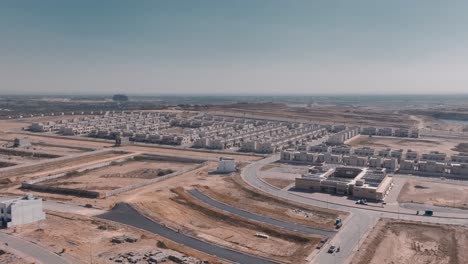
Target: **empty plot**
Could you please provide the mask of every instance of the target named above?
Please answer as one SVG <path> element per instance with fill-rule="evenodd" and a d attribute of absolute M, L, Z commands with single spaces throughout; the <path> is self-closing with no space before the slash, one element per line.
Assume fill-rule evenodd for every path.
<path fill-rule="evenodd" d="M 54 187 L 66 188 L 102 192 L 112 190 L 138 183 L 148 179 L 152 179 L 170 174 L 177 171 L 187 168 L 194 164 L 189 163 L 185 163 L 158 161 L 129 161 L 124 163 L 116 164 L 93 170 L 76 173 L 71 172 L 70 175 L 52 180 L 39 183 L 42 185 Z"/>
<path fill-rule="evenodd" d="M 440 206 L 463 208 L 468 208 L 468 185 L 461 185 L 446 183 L 431 182 L 425 181 L 408 180 L 403 187 L 399 195 L 398 200 L 400 202 L 410 202 Z"/>
<path fill-rule="evenodd" d="M 78 166 L 83 166 L 87 164 L 96 163 L 101 161 L 120 157 L 125 155 L 129 155 L 128 153 L 111 151 L 106 151 L 102 152 L 91 153 L 88 155 L 83 155 L 74 157 L 54 159 L 49 161 L 42 162 L 40 163 L 16 167 L 6 170 L 2 170 L 0 173 L 0 177 L 14 177 L 18 176 L 28 178 L 38 177 L 61 172 L 73 170 Z"/>
<path fill-rule="evenodd" d="M 442 152 L 449 154 L 455 154 L 454 148 L 460 143 L 460 140 L 455 139 L 439 138 L 432 138 L 416 139 L 404 138 L 384 137 L 374 136 L 372 137 L 361 135 L 346 143 L 356 148 L 363 147 L 369 147 L 377 149 L 389 148 L 396 149 L 411 149 L 420 153 L 423 153 L 436 150 Z"/>
<path fill-rule="evenodd" d="M 415 222 L 408 222 L 383 219 L 382 218 L 363 244 L 351 263 L 354 264 L 391 264 L 395 263 L 404 264 L 460 264 L 465 263 L 468 258 L 468 228 L 460 226 L 439 225 Z"/>
<path fill-rule="evenodd" d="M 37 161 L 55 158 L 62 157 L 56 153 L 49 152 L 37 151 L 33 148 L 29 149 L 25 149 L 11 148 L 0 147 L 0 159 L 4 160 L 8 160 L 9 162 L 16 163 L 24 163 L 33 161 Z"/>

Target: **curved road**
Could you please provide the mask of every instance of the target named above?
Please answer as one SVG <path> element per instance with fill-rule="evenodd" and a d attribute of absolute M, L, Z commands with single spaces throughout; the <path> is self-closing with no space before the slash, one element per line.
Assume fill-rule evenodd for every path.
<path fill-rule="evenodd" d="M 279 157 L 277 154 L 264 159 L 247 165 L 242 171 L 241 175 L 243 180 L 254 188 L 278 197 L 301 203 L 343 211 L 350 212 L 350 216 L 346 219 L 342 228 L 330 243 L 341 246 L 340 252 L 336 254 L 327 254 L 325 250 L 321 250 L 312 263 L 328 264 L 337 263 L 348 263 L 350 258 L 358 247 L 366 233 L 372 228 L 380 217 L 396 218 L 417 221 L 422 221 L 436 223 L 457 224 L 468 225 L 468 219 L 459 219 L 432 217 L 427 217 L 397 213 L 397 212 L 374 211 L 366 208 L 360 208 L 337 204 L 332 203 L 298 195 L 281 189 L 277 189 L 265 183 L 258 179 L 257 174 L 264 165 L 277 161 Z"/>
<path fill-rule="evenodd" d="M 71 263 L 62 257 L 54 253 L 35 244 L 17 237 L 8 234 L 0 231 L 0 241 L 4 243 L 8 243 L 7 248 L 11 248 L 13 252 L 17 251 L 18 252 L 33 259 L 38 261 L 39 263 L 48 264 L 60 264 Z"/>
<path fill-rule="evenodd" d="M 245 264 L 272 264 L 277 262 L 242 253 L 208 243 L 203 241 L 183 234 L 166 227 L 147 218 L 141 214 L 139 212 L 129 205 L 124 203 L 119 203 L 112 210 L 96 217 L 121 223 L 148 231 L 189 247 L 198 250 L 207 254 L 212 255 L 234 262 Z"/>
<path fill-rule="evenodd" d="M 198 189 L 193 189 L 188 191 L 188 193 L 197 199 L 211 206 L 224 211 L 252 220 L 270 225 L 276 226 L 290 231 L 298 232 L 308 234 L 313 234 L 330 237 L 332 237 L 338 232 L 317 228 L 313 228 L 308 226 L 296 224 L 284 221 L 253 213 L 236 208 L 215 200 L 197 190 Z"/>

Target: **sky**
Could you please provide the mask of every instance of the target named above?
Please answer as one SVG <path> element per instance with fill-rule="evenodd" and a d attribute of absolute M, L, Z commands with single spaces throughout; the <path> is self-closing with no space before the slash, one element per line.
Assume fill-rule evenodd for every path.
<path fill-rule="evenodd" d="M 105 94 L 110 93 L 145 94 L 343 94 L 468 93 L 468 1 L 402 0 L 325 0 L 321 1 L 303 0 L 123 0 L 0 0 L 0 94 Z"/>

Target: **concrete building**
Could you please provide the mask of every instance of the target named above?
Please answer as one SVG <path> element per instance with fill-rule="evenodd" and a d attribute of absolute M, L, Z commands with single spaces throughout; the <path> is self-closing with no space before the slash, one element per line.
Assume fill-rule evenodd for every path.
<path fill-rule="evenodd" d="M 418 166 L 418 170 L 419 172 L 434 173 L 444 173 L 445 171 L 445 163 L 432 160 L 429 160 L 425 161 L 419 161 Z"/>
<path fill-rule="evenodd" d="M 373 157 L 369 158 L 369 163 L 368 161 L 369 167 L 374 168 L 381 168 L 382 166 L 382 158 L 380 157 Z"/>
<path fill-rule="evenodd" d="M 403 149 L 398 149 L 400 150 L 392 150 L 390 154 L 390 157 L 396 158 L 398 161 L 399 162 L 400 162 L 403 156 Z"/>
<path fill-rule="evenodd" d="M 452 155 L 450 160 L 452 164 L 453 163 L 468 163 L 468 153 L 460 153 L 457 155 Z"/>
<path fill-rule="evenodd" d="M 13 142 L 13 148 L 30 148 L 32 145 L 30 140 L 28 139 L 30 138 L 15 138 Z"/>
<path fill-rule="evenodd" d="M 35 222 L 45 219 L 45 214 L 43 208 L 42 199 L 34 197 L 30 195 L 25 196 L 17 199 L 7 200 L 0 203 L 0 219 L 2 226 L 11 227 L 18 226 Z"/>
<path fill-rule="evenodd" d="M 365 157 L 370 157 L 375 155 L 375 149 L 367 147 L 363 147 L 361 148 L 357 148 L 353 150 L 354 154 Z"/>
<path fill-rule="evenodd" d="M 397 158 L 384 158 L 382 163 L 382 167 L 386 169 L 387 171 L 394 172 L 397 170 L 398 166 L 398 162 Z"/>
<path fill-rule="evenodd" d="M 468 163 L 462 163 L 458 164 L 451 164 L 449 170 L 450 168 L 450 174 L 457 175 L 457 176 L 460 175 L 466 176 L 467 180 L 468 178 Z"/>
<path fill-rule="evenodd" d="M 359 128 L 357 127 L 352 127 L 332 135 L 327 139 L 327 143 L 331 145 L 341 145 L 345 143 L 348 140 L 358 135 L 359 133 Z"/>
<path fill-rule="evenodd" d="M 418 152 L 414 151 L 410 149 L 408 149 L 406 155 L 406 160 L 417 160 L 419 156 Z"/>
<path fill-rule="evenodd" d="M 360 133 L 363 135 L 376 135 L 377 133 L 377 128 L 373 127 L 362 127 Z"/>
<path fill-rule="evenodd" d="M 295 179 L 295 188 L 304 190 L 308 190 L 316 192 L 323 192 L 340 194 L 353 196 L 359 198 L 364 198 L 372 200 L 383 201 L 393 183 L 392 178 L 387 176 L 385 169 L 375 170 L 361 169 L 344 167 L 334 168 L 326 170 L 321 167 L 309 169 L 309 173 Z"/>
<path fill-rule="evenodd" d="M 228 158 L 223 158 L 221 157 L 218 162 L 217 171 L 219 173 L 228 173 L 235 172 L 236 170 L 236 163 L 234 159 Z"/>
<path fill-rule="evenodd" d="M 386 149 L 379 150 L 378 152 L 378 156 L 385 158 L 387 157 L 391 157 L 391 150 L 390 148 L 386 148 Z"/>
<path fill-rule="evenodd" d="M 410 172 L 410 173 L 414 171 L 417 165 L 415 162 L 415 160 L 402 160 L 400 164 L 400 172 Z"/>
<path fill-rule="evenodd" d="M 391 128 L 379 128 L 377 132 L 377 135 L 380 136 L 393 136 L 393 129 Z"/>
<path fill-rule="evenodd" d="M 437 151 L 432 151 L 428 153 L 423 153 L 421 158 L 422 160 L 433 161 L 445 162 L 446 158 L 447 158 L 447 154 L 446 153 L 442 153 Z"/>
<path fill-rule="evenodd" d="M 394 136 L 397 137 L 408 137 L 410 136 L 410 132 L 409 129 L 403 128 L 399 128 L 394 130 Z"/>
<path fill-rule="evenodd" d="M 319 145 L 314 145 L 309 147 L 309 151 L 311 152 L 318 153 L 322 153 L 331 152 L 332 147 L 325 144 L 317 144 Z"/>
<path fill-rule="evenodd" d="M 353 154 L 353 152 L 352 148 L 346 145 L 340 145 L 332 147 L 331 152 L 333 154 L 345 155 L 349 155 Z"/>

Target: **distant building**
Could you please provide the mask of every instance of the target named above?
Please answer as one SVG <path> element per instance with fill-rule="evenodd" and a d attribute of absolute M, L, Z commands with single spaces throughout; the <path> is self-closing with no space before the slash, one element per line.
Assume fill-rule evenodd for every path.
<path fill-rule="evenodd" d="M 344 167 L 333 168 L 325 171 L 322 167 L 314 167 L 309 169 L 309 172 L 301 177 L 295 179 L 295 188 L 317 192 L 324 192 L 340 194 L 380 201 L 383 201 L 393 183 L 392 177 L 387 177 L 385 169 L 369 170 L 365 168 L 363 169 Z"/>
<path fill-rule="evenodd" d="M 236 163 L 234 159 L 228 158 L 220 158 L 218 162 L 217 172 L 222 173 L 228 173 L 235 172 L 236 170 Z"/>
<path fill-rule="evenodd" d="M 0 202 L 0 221 L 2 226 L 10 227 L 22 225 L 44 220 L 46 216 L 43 210 L 43 206 L 42 199 L 33 197 L 32 195 L 28 195 L 21 198 L 13 199 Z"/>
<path fill-rule="evenodd" d="M 30 140 L 27 138 L 15 138 L 13 143 L 13 147 L 16 148 L 28 148 L 32 146 Z"/>

